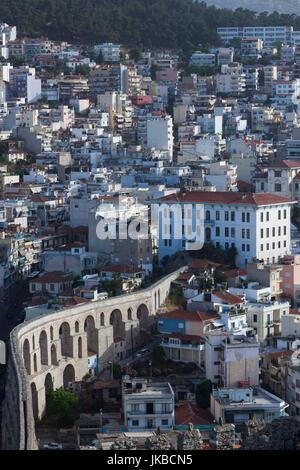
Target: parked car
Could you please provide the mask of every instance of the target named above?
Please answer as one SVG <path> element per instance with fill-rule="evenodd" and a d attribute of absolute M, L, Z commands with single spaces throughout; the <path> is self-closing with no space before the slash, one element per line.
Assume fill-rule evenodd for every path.
<path fill-rule="evenodd" d="M 46 450 L 62 450 L 62 445 L 57 443 L 49 443 L 51 444 L 47 444 L 43 446 L 43 449 Z"/>

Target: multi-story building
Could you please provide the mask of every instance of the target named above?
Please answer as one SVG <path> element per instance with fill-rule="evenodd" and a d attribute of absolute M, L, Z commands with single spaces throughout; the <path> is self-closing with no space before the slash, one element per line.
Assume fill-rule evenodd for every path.
<path fill-rule="evenodd" d="M 268 95 L 273 96 L 275 92 L 275 88 L 277 79 L 278 78 L 277 73 L 277 66 L 273 65 L 269 65 L 264 67 L 264 90 Z"/>
<path fill-rule="evenodd" d="M 265 46 L 270 46 L 277 41 L 281 41 L 282 43 L 292 45 L 294 41 L 293 40 L 293 27 L 287 26 L 256 26 L 250 27 L 244 26 L 246 27 L 221 27 L 217 28 L 217 33 L 221 38 L 223 42 L 228 43 L 233 39 L 237 37 L 244 38 L 258 38 L 262 40 Z"/>
<path fill-rule="evenodd" d="M 119 44 L 107 43 L 103 43 L 105 44 L 95 45 L 94 47 L 94 51 L 95 55 L 99 55 L 101 51 L 103 58 L 105 62 L 119 62 L 120 60 L 120 46 Z"/>
<path fill-rule="evenodd" d="M 258 385 L 259 381 L 259 344 L 252 338 L 248 338 L 245 336 L 234 336 L 231 332 L 223 331 L 212 331 L 205 335 L 205 370 L 206 376 L 211 382 L 220 386 L 234 387 L 238 387 L 241 382 L 246 382 L 248 386 L 254 385 Z"/>
<path fill-rule="evenodd" d="M 192 55 L 190 59 L 190 65 L 196 65 L 200 67 L 203 66 L 215 66 L 216 60 L 215 54 L 211 53 L 202 53 L 198 51 L 197 51 L 192 54 Z"/>
<path fill-rule="evenodd" d="M 238 252 L 236 263 L 240 267 L 255 259 L 263 260 L 268 263 L 275 263 L 283 256 L 290 253 L 290 215 L 292 200 L 268 193 L 253 194 L 249 193 L 212 192 L 195 191 L 187 193 L 176 193 L 153 201 L 157 210 L 157 222 L 159 230 L 159 259 L 177 252 L 191 249 L 205 242 L 211 242 L 226 249 L 235 246 Z"/>
<path fill-rule="evenodd" d="M 90 73 L 89 78 L 89 82 L 90 92 L 95 95 L 101 94 L 112 91 L 120 91 L 125 94 L 126 88 L 126 66 L 119 64 L 114 65 L 110 64 L 108 65 L 102 65 L 98 66 Z"/>
<path fill-rule="evenodd" d="M 157 150 L 165 151 L 167 153 L 169 161 L 172 161 L 173 157 L 173 124 L 171 116 L 165 115 L 154 117 L 147 119 L 147 146 L 149 149 L 153 148 Z"/>
<path fill-rule="evenodd" d="M 247 302 L 247 324 L 253 328 L 253 333 L 257 335 L 259 342 L 262 342 L 268 338 L 280 335 L 281 331 L 281 318 L 284 316 L 289 314 L 290 305 L 288 301 L 260 301 L 256 302 Z"/>
<path fill-rule="evenodd" d="M 216 421 L 221 424 L 230 423 L 239 425 L 250 420 L 255 417 L 258 419 L 262 419 L 268 423 L 274 419 L 286 415 L 285 409 L 290 405 L 283 400 L 259 387 L 250 388 L 246 387 L 242 388 L 243 387 L 214 389 L 210 397 L 210 409 Z"/>
<path fill-rule="evenodd" d="M 296 417 L 296 418 L 300 423 L 300 364 L 296 365 L 291 365 L 288 369 L 287 376 L 288 374 L 287 381 L 287 400 L 290 404 L 290 414 Z"/>
<path fill-rule="evenodd" d="M 277 300 L 282 293 L 282 267 L 279 265 L 269 265 L 261 261 L 256 261 L 247 264 L 247 281 L 254 281 L 259 282 L 261 286 L 270 287 L 270 292 L 271 300 Z"/>
<path fill-rule="evenodd" d="M 38 101 L 41 97 L 41 80 L 36 77 L 34 68 L 30 68 L 27 66 L 23 67 L 15 68 L 10 69 L 9 74 L 10 78 L 9 82 L 10 92 L 13 97 L 21 98 L 25 98 L 27 103 L 32 103 Z"/>
<path fill-rule="evenodd" d="M 241 48 L 241 52 L 243 56 L 247 56 L 250 57 L 252 56 L 257 57 L 263 46 L 263 41 L 259 38 L 244 38 L 242 39 Z"/>
<path fill-rule="evenodd" d="M 216 75 L 216 86 L 217 92 L 222 93 L 238 94 L 243 94 L 246 89 L 246 80 L 242 65 L 234 62 L 230 64 L 222 65 L 221 74 Z"/>
<path fill-rule="evenodd" d="M 175 423 L 174 412 L 174 393 L 169 383 L 152 383 L 143 378 L 137 378 L 131 379 L 126 376 L 122 381 L 122 403 L 124 423 L 128 431 L 138 431 L 157 430 L 158 426 L 163 431 L 168 431 L 172 429 Z"/>

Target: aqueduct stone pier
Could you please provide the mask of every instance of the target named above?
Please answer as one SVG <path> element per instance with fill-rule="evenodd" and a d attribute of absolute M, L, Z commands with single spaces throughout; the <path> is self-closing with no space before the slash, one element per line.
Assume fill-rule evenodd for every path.
<path fill-rule="evenodd" d="M 114 359 L 114 337 L 125 337 L 128 352 L 139 345 L 141 331 L 150 329 L 154 321 L 154 317 L 158 309 L 164 302 L 169 293 L 171 282 L 186 268 L 180 268 L 148 288 L 124 295 L 82 305 L 41 316 L 21 324 L 11 332 L 9 344 L 9 354 L 6 387 L 2 410 L 2 445 L 4 449 L 29 450 L 38 448 L 35 433 L 35 422 L 44 416 L 46 401 L 46 394 L 49 390 L 66 387 L 70 381 L 82 379 L 88 372 L 88 351 L 93 350 L 98 356 L 101 368 Z"/>

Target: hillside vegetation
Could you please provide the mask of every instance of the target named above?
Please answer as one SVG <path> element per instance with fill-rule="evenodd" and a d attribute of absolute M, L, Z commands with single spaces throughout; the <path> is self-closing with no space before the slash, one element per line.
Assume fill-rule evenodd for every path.
<path fill-rule="evenodd" d="M 239 8 L 234 11 L 226 9 L 218 9 L 203 2 L 195 2 L 191 0 L 54 0 L 1 0 L 1 20 L 11 25 L 16 25 L 20 35 L 25 35 L 31 37 L 43 36 L 52 39 L 89 44 L 104 42 L 116 42 L 131 46 L 155 48 L 169 47 L 185 49 L 196 47 L 201 43 L 220 44 L 220 40 L 216 33 L 216 27 L 220 26 L 267 25 L 292 25 L 300 30 L 300 17 L 286 14 L 280 15 L 276 13 L 271 14 L 263 13 L 258 16 L 252 11 Z"/>

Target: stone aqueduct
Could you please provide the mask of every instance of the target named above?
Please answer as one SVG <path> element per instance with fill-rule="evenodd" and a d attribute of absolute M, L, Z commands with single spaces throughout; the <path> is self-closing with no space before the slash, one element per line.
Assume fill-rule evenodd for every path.
<path fill-rule="evenodd" d="M 39 317 L 19 325 L 11 332 L 9 346 L 9 356 L 6 387 L 2 413 L 2 448 L 7 449 L 37 449 L 34 420 L 40 420 L 45 411 L 46 394 L 49 390 L 67 386 L 69 381 L 82 379 L 88 372 L 88 349 L 97 352 L 101 368 L 114 358 L 114 337 L 119 336 L 126 338 L 127 352 L 138 345 L 141 330 L 150 328 L 157 310 L 169 294 L 171 282 L 186 268 L 181 268 L 148 288 L 129 294 L 79 306 Z"/>

